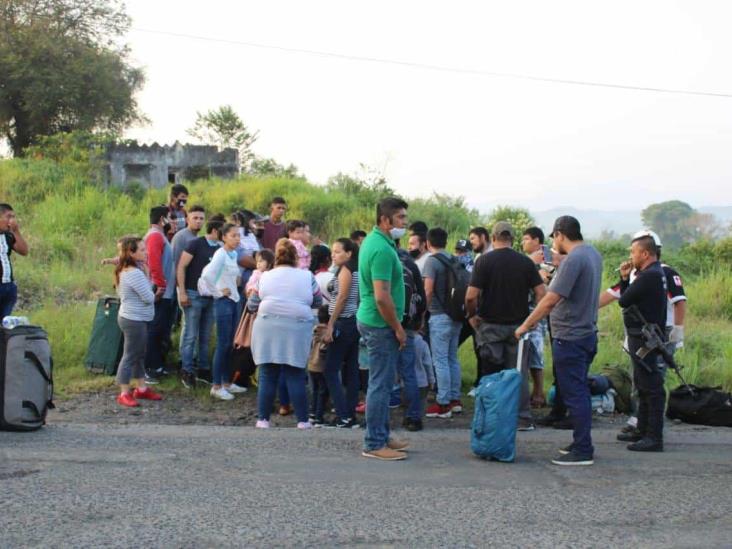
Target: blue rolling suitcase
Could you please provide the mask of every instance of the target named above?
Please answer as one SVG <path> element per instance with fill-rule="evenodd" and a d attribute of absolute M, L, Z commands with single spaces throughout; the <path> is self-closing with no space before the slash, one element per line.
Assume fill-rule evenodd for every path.
<path fill-rule="evenodd" d="M 471 449 L 478 457 L 505 462 L 513 462 L 515 458 L 515 444 L 522 379 L 521 372 L 525 345 L 528 340 L 527 335 L 519 340 L 517 367 L 482 377 L 476 390 L 474 415 L 471 430 Z"/>

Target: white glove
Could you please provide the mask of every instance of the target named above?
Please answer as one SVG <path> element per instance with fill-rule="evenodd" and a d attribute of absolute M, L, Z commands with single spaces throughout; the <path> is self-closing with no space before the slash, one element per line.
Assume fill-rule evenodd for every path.
<path fill-rule="evenodd" d="M 676 344 L 676 349 L 681 349 L 684 345 L 684 327 L 679 325 L 675 325 L 672 329 L 669 336 L 669 341 Z"/>

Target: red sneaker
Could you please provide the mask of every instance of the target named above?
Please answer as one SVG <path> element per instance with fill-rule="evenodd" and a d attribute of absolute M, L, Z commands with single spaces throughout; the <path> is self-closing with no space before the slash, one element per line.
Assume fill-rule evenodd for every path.
<path fill-rule="evenodd" d="M 286 416 L 292 414 L 293 410 L 293 409 L 291 405 L 281 405 L 279 409 L 279 415 L 282 416 Z"/>
<path fill-rule="evenodd" d="M 449 403 L 449 407 L 450 407 L 452 413 L 458 414 L 462 413 L 463 409 L 462 401 L 458 400 L 454 400 Z"/>
<path fill-rule="evenodd" d="M 129 392 L 119 394 L 116 399 L 119 404 L 123 406 L 130 407 L 136 407 L 140 405 L 135 399 Z"/>
<path fill-rule="evenodd" d="M 434 403 L 427 408 L 426 413 L 426 417 L 431 418 L 448 418 L 452 417 L 452 413 L 450 405 L 441 405 L 437 403 Z"/>
<path fill-rule="evenodd" d="M 139 399 L 155 400 L 156 401 L 162 400 L 162 396 L 159 394 L 153 391 L 150 387 L 146 387 L 145 390 L 140 390 L 139 388 L 135 388 L 132 394 L 134 398 Z"/>
<path fill-rule="evenodd" d="M 356 406 L 355 411 L 356 413 L 361 414 L 365 414 L 366 408 L 366 404 L 365 402 L 361 402 Z"/>

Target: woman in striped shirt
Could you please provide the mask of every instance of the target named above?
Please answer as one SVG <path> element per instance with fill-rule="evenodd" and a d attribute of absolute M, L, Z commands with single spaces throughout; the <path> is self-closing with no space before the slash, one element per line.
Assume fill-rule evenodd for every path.
<path fill-rule="evenodd" d="M 123 237 L 118 243 L 119 256 L 114 275 L 115 283 L 120 300 L 120 306 L 118 314 L 118 323 L 124 337 L 123 355 L 119 365 L 116 380 L 120 387 L 121 392 L 116 401 L 123 406 L 134 407 L 139 406 L 138 399 L 161 400 L 161 396 L 146 386 L 144 365 L 147 341 L 148 323 L 154 319 L 154 307 L 155 297 L 150 280 L 141 266 L 145 265 L 147 258 L 145 243 L 142 238 L 134 237 Z M 136 380 L 137 387 L 131 393 L 130 384 L 132 379 Z"/>
<path fill-rule="evenodd" d="M 338 418 L 332 426 L 339 428 L 357 428 L 358 424 L 355 420 L 355 409 L 358 402 L 359 382 L 358 362 L 359 340 L 356 318 L 359 300 L 358 281 L 358 245 L 347 238 L 340 238 L 333 244 L 332 253 L 333 264 L 338 268 L 336 275 L 329 283 L 328 288 L 331 297 L 329 307 L 330 318 L 324 340 L 329 345 L 325 369 L 325 376 L 330 394 L 335 406 Z M 346 386 L 345 397 L 343 389 L 344 382 Z M 345 377 L 342 381 L 341 374 Z"/>

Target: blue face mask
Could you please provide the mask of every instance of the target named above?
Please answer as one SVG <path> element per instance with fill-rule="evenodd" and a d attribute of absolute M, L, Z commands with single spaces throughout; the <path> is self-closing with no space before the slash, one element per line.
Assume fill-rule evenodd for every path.
<path fill-rule="evenodd" d="M 226 251 L 227 255 L 232 259 L 236 260 L 237 256 L 237 252 L 235 251 Z"/>
<path fill-rule="evenodd" d="M 218 242 L 219 241 L 206 239 L 206 241 L 210 247 L 219 247 L 220 243 Z"/>

